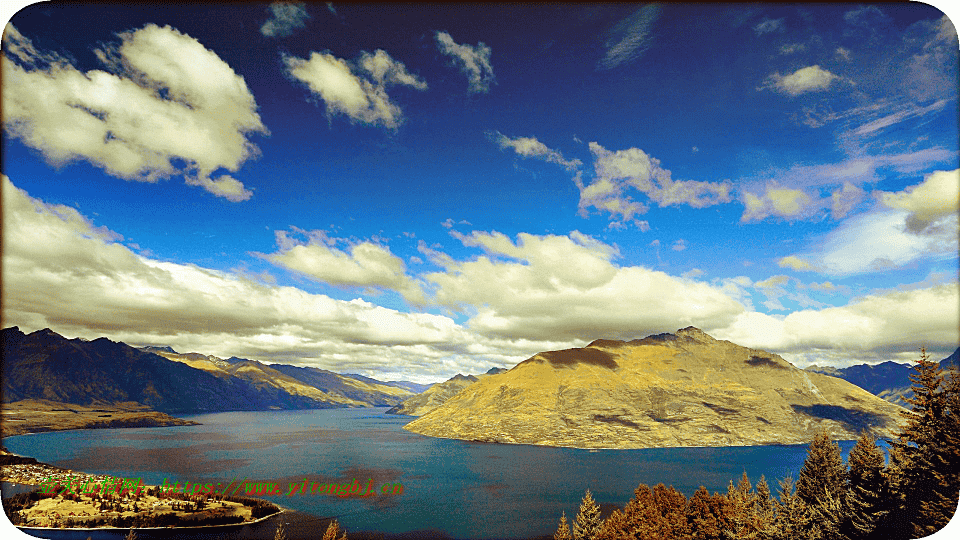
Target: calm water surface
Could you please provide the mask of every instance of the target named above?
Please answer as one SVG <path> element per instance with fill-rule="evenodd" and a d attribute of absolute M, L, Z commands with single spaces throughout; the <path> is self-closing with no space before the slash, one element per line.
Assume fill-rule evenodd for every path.
<path fill-rule="evenodd" d="M 350 482 L 355 478 L 366 487 L 372 478 L 375 486 L 402 484 L 403 494 L 356 499 L 322 495 L 265 496 L 283 507 L 320 517 L 336 517 L 347 530 L 392 533 L 432 530 L 457 538 L 526 538 L 554 533 L 561 510 L 573 518 L 586 488 L 600 504 L 623 506 L 639 483 L 672 485 L 689 496 L 702 484 L 712 491 L 725 491 L 729 480 L 736 481 L 745 470 L 754 483 L 763 474 L 775 492 L 777 479 L 799 472 L 806 454 L 806 445 L 717 448 L 687 448 L 593 451 L 574 449 L 476 443 L 419 436 L 401 429 L 412 417 L 385 414 L 384 409 L 236 412 L 188 416 L 204 425 L 162 428 L 84 430 L 9 437 L 2 442 L 10 451 L 52 464 L 81 471 L 141 478 L 145 484 L 200 482 L 227 485 L 234 481 L 281 482 L 285 495 L 291 482 L 315 481 Z M 845 456 L 854 442 L 841 442 Z"/>

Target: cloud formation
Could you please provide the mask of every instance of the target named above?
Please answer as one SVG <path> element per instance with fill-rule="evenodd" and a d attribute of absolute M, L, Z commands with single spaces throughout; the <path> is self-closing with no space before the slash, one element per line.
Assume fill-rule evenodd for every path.
<path fill-rule="evenodd" d="M 635 221 L 636 215 L 645 213 L 648 209 L 647 205 L 633 200 L 628 193 L 632 188 L 660 206 L 683 205 L 699 208 L 729 202 L 731 187 L 727 182 L 708 182 L 688 180 L 673 180 L 670 171 L 661 167 L 660 161 L 637 148 L 615 151 L 608 150 L 592 141 L 588 146 L 594 155 L 595 177 L 589 185 L 585 185 L 578 175 L 575 180 L 581 193 L 580 211 L 584 216 L 590 206 L 609 213 L 614 217 L 620 216 L 621 223 Z"/>
<path fill-rule="evenodd" d="M 787 75 L 782 75 L 778 72 L 769 75 L 761 89 L 771 89 L 794 97 L 808 92 L 823 91 L 828 89 L 833 81 L 842 79 L 829 71 L 822 69 L 818 64 L 799 69 Z"/>
<path fill-rule="evenodd" d="M 165 344 L 181 351 L 194 351 L 225 357 L 233 356 L 314 366 L 341 372 L 358 372 L 424 381 L 449 377 L 461 370 L 486 371 L 492 365 L 510 365 L 540 350 L 573 345 L 567 341 L 513 342 L 487 338 L 466 330 L 449 317 L 422 313 L 405 313 L 360 300 L 344 301 L 290 287 L 258 282 L 242 275 L 152 259 L 136 254 L 119 242 L 121 235 L 93 224 L 73 208 L 48 204 L 31 197 L 2 175 L 3 216 L 4 322 L 29 331 L 49 327 L 65 335 L 92 338 L 105 336 L 132 344 Z M 354 250 L 353 261 L 367 260 Z"/>
<path fill-rule="evenodd" d="M 745 209 L 741 217 L 741 223 L 760 221 L 768 217 L 773 216 L 788 219 L 795 219 L 808 216 L 816 209 L 815 200 L 802 190 L 785 188 L 774 185 L 768 185 L 764 194 L 758 195 L 748 192 L 743 192 L 742 199 Z"/>
<path fill-rule="evenodd" d="M 915 234 L 919 234 L 936 222 L 960 212 L 960 169 L 950 171 L 936 171 L 926 176 L 923 182 L 917 185 L 908 187 L 903 191 L 892 193 L 881 191 L 878 195 L 882 204 L 889 208 L 905 210 L 909 213 L 906 220 L 906 226 L 909 231 Z"/>
<path fill-rule="evenodd" d="M 845 351 L 861 351 L 861 356 L 852 356 L 861 362 L 879 352 L 916 352 L 921 346 L 943 348 L 951 351 L 960 341 L 960 320 L 958 284 L 952 283 L 908 291 L 889 291 L 862 297 L 845 306 L 796 311 L 783 317 L 776 317 L 756 312 L 743 312 L 730 327 L 717 330 L 713 336 L 747 346 L 779 351 L 787 357 L 801 360 L 801 367 L 814 361 L 825 354 L 841 354 Z"/>
<path fill-rule="evenodd" d="M 485 254 L 472 260 L 459 261 L 446 257 L 432 257 L 442 271 L 422 275 L 425 281 L 433 284 L 435 302 L 470 314 L 469 328 L 485 335 L 516 339 L 543 339 L 550 336 L 556 339 L 634 338 L 690 325 L 705 327 L 727 326 L 744 309 L 743 305 L 712 286 L 689 279 L 674 277 L 642 267 L 619 267 L 611 262 L 619 255 L 616 248 L 575 231 L 567 235 L 535 235 L 520 233 L 515 242 L 499 232 L 474 232 L 468 235 L 454 234 L 466 247 L 480 247 Z"/>
<path fill-rule="evenodd" d="M 39 51 L 10 24 L 4 35 L 3 80 L 4 126 L 8 134 L 37 150 L 55 167 L 83 159 L 118 178 L 150 182 L 181 174 L 188 184 L 201 186 L 212 194 L 234 201 L 244 201 L 253 194 L 228 173 L 212 177 L 219 168 L 235 173 L 244 162 L 260 152 L 247 136 L 268 133 L 257 112 L 257 105 L 243 78 L 195 39 L 172 28 L 150 24 L 141 29 L 119 34 L 120 43 L 104 45 L 94 52 L 109 71 L 93 70 L 83 73 L 57 54 Z"/>
<path fill-rule="evenodd" d="M 404 63 L 394 60 L 387 52 L 378 49 L 374 54 L 363 52 L 358 60 L 353 63 L 337 58 L 329 53 L 311 52 L 310 58 L 306 60 L 293 56 L 284 56 L 283 61 L 289 76 L 306 85 L 309 90 L 326 104 L 328 116 L 343 114 L 352 121 L 368 125 L 376 125 L 395 130 L 403 121 L 402 110 L 391 101 L 386 89 L 391 86 L 407 86 L 420 90 L 427 90 L 426 82 L 407 71 Z"/>
<path fill-rule="evenodd" d="M 548 147 L 534 137 L 520 137 L 510 138 L 497 131 L 489 131 L 486 135 L 502 149 L 511 149 L 519 155 L 523 157 L 540 159 L 544 161 L 557 164 L 568 170 L 578 170 L 582 165 L 582 161 L 578 159 L 568 160 L 563 157 L 561 153 Z"/>
<path fill-rule="evenodd" d="M 291 35 L 296 29 L 303 28 L 310 17 L 306 10 L 306 5 L 303 3 L 291 2 L 276 2 L 271 4 L 268 8 L 272 16 L 261 26 L 261 32 L 264 36 L 273 37 L 285 37 Z"/>
<path fill-rule="evenodd" d="M 776 19 L 772 19 L 766 18 L 753 27 L 755 33 L 759 36 L 765 34 L 774 32 L 782 29 L 784 18 Z"/>
<path fill-rule="evenodd" d="M 435 36 L 440 52 L 451 57 L 463 73 L 467 75 L 469 83 L 468 92 L 473 93 L 487 93 L 495 80 L 491 62 L 492 49 L 481 41 L 475 46 L 464 44 L 457 44 L 449 33 L 438 31 Z"/>
<path fill-rule="evenodd" d="M 936 226 L 925 228 L 921 234 L 912 233 L 908 228 L 909 212 L 901 210 L 878 209 L 847 219 L 825 236 L 822 242 L 807 253 L 780 259 L 780 266 L 793 268 L 797 270 L 815 270 L 825 274 L 842 276 L 864 274 L 899 268 L 923 259 L 948 259 L 956 256 L 958 249 L 958 216 L 955 212 L 942 218 Z"/>
<path fill-rule="evenodd" d="M 298 240 L 285 231 L 275 231 L 279 251 L 275 253 L 260 256 L 272 263 L 320 282 L 337 286 L 356 287 L 373 287 L 398 291 L 413 303 L 423 304 L 423 294 L 419 287 L 406 273 L 406 267 L 402 259 L 392 254 L 389 248 L 367 241 L 350 243 L 343 239 L 333 238 L 322 231 L 303 231 L 295 228 L 294 232 L 308 237 L 306 241 Z M 347 244 L 346 251 L 336 248 L 336 244 Z"/>
<path fill-rule="evenodd" d="M 649 4 L 642 7 L 613 27 L 608 33 L 604 45 L 606 51 L 604 57 L 598 63 L 598 69 L 611 69 L 630 62 L 640 57 L 649 46 L 652 39 L 652 27 L 659 17 L 662 10 L 658 4 Z"/>

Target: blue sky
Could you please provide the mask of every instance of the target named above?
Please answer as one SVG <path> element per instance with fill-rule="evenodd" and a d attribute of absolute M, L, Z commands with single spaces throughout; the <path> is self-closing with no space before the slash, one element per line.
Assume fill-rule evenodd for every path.
<path fill-rule="evenodd" d="M 799 366 L 912 360 L 921 345 L 944 357 L 960 343 L 958 281 L 958 43 L 952 22 L 927 5 L 775 5 L 423 6 L 308 3 L 126 7 L 36 5 L 14 14 L 3 36 L 4 176 L 3 324 L 28 331 L 48 327 L 65 335 L 170 345 L 178 350 L 308 365 L 384 378 L 430 381 L 516 363 L 539 351 L 580 346 L 598 338 L 631 339 L 694 325 L 719 338 L 779 353 Z"/>

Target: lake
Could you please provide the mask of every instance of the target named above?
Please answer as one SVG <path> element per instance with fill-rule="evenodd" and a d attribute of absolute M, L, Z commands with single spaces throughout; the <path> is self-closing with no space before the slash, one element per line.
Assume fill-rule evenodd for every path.
<path fill-rule="evenodd" d="M 745 470 L 754 483 L 763 473 L 775 494 L 779 477 L 798 474 L 806 455 L 807 445 L 711 448 L 680 448 L 601 451 L 470 442 L 424 437 L 401 429 L 413 418 L 385 413 L 386 408 L 235 412 L 184 416 L 203 425 L 161 428 L 83 430 L 8 437 L 2 443 L 13 453 L 34 457 L 39 461 L 85 472 L 143 479 L 144 484 L 200 482 L 226 486 L 233 481 L 280 482 L 285 496 L 264 497 L 298 513 L 299 527 L 316 517 L 336 517 L 346 530 L 397 533 L 428 530 L 461 539 L 518 538 L 553 535 L 562 510 L 572 520 L 588 487 L 599 504 L 623 507 L 639 483 L 672 485 L 689 496 L 702 484 L 712 491 L 726 491 L 729 480 L 736 482 Z M 403 493 L 357 499 L 315 494 L 286 496 L 290 483 L 302 484 L 305 478 L 312 482 L 351 482 L 355 478 L 366 488 L 371 478 L 376 489 L 401 483 Z M 845 457 L 854 441 L 840 442 Z M 272 527 L 261 534 L 272 539 Z"/>

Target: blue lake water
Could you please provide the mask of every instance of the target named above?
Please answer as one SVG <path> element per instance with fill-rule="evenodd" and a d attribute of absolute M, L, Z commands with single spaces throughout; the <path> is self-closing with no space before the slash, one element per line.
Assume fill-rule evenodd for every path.
<path fill-rule="evenodd" d="M 754 483 L 763 474 L 775 493 L 778 478 L 798 474 L 806 455 L 806 445 L 712 448 L 684 448 L 592 451 L 576 449 L 478 443 L 424 437 L 401 429 L 413 418 L 388 414 L 383 409 L 235 412 L 187 416 L 203 425 L 163 428 L 87 430 L 46 433 L 5 438 L 2 443 L 13 453 L 34 457 L 39 461 L 86 472 L 142 479 L 145 484 L 199 482 L 225 486 L 233 481 L 280 482 L 286 495 L 290 483 L 358 481 L 364 485 L 402 484 L 404 493 L 358 499 L 322 495 L 264 496 L 286 508 L 319 517 L 336 517 L 347 530 L 397 533 L 432 530 L 456 538 L 527 538 L 553 534 L 562 510 L 572 519 L 587 488 L 601 505 L 624 506 L 639 483 L 672 485 L 689 496 L 702 484 L 712 491 L 723 491 L 745 471 Z M 855 442 L 840 442 L 845 456 Z"/>

